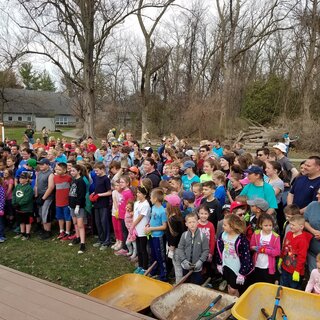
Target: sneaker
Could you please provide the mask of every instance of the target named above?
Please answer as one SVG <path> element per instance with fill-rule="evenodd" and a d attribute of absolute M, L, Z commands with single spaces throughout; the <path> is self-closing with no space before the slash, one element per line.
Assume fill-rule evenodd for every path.
<path fill-rule="evenodd" d="M 69 239 L 70 235 L 71 234 L 65 233 L 64 237 L 60 238 L 61 241 L 66 241 L 71 240 Z"/>
<path fill-rule="evenodd" d="M 115 243 L 109 248 L 114 249 L 118 246 L 118 242 Z"/>
<path fill-rule="evenodd" d="M 40 239 L 42 240 L 46 240 L 50 238 L 51 238 L 51 232 L 50 231 L 46 231 L 41 235 Z"/>
<path fill-rule="evenodd" d="M 93 244 L 93 247 L 97 248 L 101 247 L 102 244 L 99 242 L 97 242 Z"/>
<path fill-rule="evenodd" d="M 120 249 L 120 250 L 115 252 L 114 254 L 117 256 L 126 256 L 128 252 L 128 251 L 124 249 Z"/>
<path fill-rule="evenodd" d="M 104 251 L 107 250 L 108 246 L 107 244 L 102 244 L 100 247 L 100 251 Z"/>
<path fill-rule="evenodd" d="M 80 238 L 77 238 L 73 239 L 71 243 L 69 243 L 69 246 L 74 246 L 80 244 Z"/>
<path fill-rule="evenodd" d="M 226 289 L 227 285 L 227 281 L 225 280 L 224 280 L 220 283 L 219 288 L 220 289 L 218 290 L 223 291 Z"/>
<path fill-rule="evenodd" d="M 141 267 L 137 267 L 134 271 L 133 273 L 135 274 L 139 274 L 139 273 L 142 268 Z"/>
<path fill-rule="evenodd" d="M 81 243 L 80 246 L 80 250 L 79 248 L 78 254 L 83 254 L 85 251 L 85 244 Z"/>
<path fill-rule="evenodd" d="M 138 274 L 143 275 L 145 274 L 146 270 L 145 271 L 142 267 L 139 272 L 138 273 Z"/>
<path fill-rule="evenodd" d="M 27 234 L 23 236 L 22 235 L 21 240 L 25 241 L 30 239 L 30 234 Z"/>
<path fill-rule="evenodd" d="M 62 232 L 58 235 L 57 239 L 59 239 L 59 240 L 65 237 L 66 233 L 64 231 Z"/>
<path fill-rule="evenodd" d="M 122 249 L 123 245 L 122 241 L 120 241 L 114 248 L 115 251 L 117 251 L 121 249 Z"/>
<path fill-rule="evenodd" d="M 20 226 L 17 226 L 13 231 L 14 233 L 18 233 L 19 235 L 20 231 Z"/>
<path fill-rule="evenodd" d="M 129 252 L 125 255 L 128 257 L 132 256 L 133 253 L 131 252 Z"/>
<path fill-rule="evenodd" d="M 0 237 L 0 243 L 2 243 L 6 241 L 6 238 L 4 237 Z"/>
<path fill-rule="evenodd" d="M 74 235 L 69 235 L 68 238 L 68 240 L 73 240 L 77 238 L 76 234 L 72 234 Z"/>
<path fill-rule="evenodd" d="M 15 236 L 14 235 L 14 239 L 20 239 L 23 235 L 20 233 Z"/>

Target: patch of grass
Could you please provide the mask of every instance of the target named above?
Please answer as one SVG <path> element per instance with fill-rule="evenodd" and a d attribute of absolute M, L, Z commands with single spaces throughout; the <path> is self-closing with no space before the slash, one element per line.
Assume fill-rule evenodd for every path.
<path fill-rule="evenodd" d="M 63 286 L 86 294 L 94 288 L 123 274 L 133 272 L 135 266 L 124 257 L 116 257 L 111 249 L 104 251 L 91 247 L 95 239 L 91 237 L 88 238 L 86 246 L 86 252 L 81 255 L 76 254 L 80 246 L 68 246 L 69 241 L 60 241 L 55 239 L 42 241 L 36 235 L 32 235 L 31 239 L 27 241 L 23 241 L 20 239 L 13 239 L 15 234 L 8 232 L 6 242 L 0 244 L 0 264 Z"/>
<path fill-rule="evenodd" d="M 26 129 L 26 127 L 5 127 L 5 137 L 8 137 L 10 140 L 13 139 L 17 140 L 18 144 L 22 143 L 23 141 L 24 133 Z M 63 137 L 62 134 L 65 131 L 74 129 L 75 128 L 67 127 L 63 127 L 61 128 L 57 128 L 62 131 L 60 132 L 51 132 L 50 131 L 49 136 L 54 136 L 56 139 L 59 138 L 61 139 Z M 34 139 L 40 138 L 42 142 L 42 136 L 40 132 L 36 132 L 34 136 Z"/>

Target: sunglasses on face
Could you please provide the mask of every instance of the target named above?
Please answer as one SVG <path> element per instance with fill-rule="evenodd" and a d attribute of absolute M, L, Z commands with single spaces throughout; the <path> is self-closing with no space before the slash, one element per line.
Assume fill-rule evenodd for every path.
<path fill-rule="evenodd" d="M 200 153 L 206 152 L 206 150 L 200 150 Z"/>

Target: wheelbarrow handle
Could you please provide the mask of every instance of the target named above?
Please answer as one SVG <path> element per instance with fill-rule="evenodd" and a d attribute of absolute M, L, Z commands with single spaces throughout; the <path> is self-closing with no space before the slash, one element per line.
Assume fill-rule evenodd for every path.
<path fill-rule="evenodd" d="M 200 286 L 202 287 L 206 287 L 209 283 L 211 281 L 211 277 L 208 277 L 206 281 Z"/>
<path fill-rule="evenodd" d="M 212 319 L 216 318 L 219 315 L 231 309 L 235 304 L 235 302 L 233 302 L 233 303 L 223 308 L 217 312 L 213 314 L 209 317 L 206 319 Z"/>
<path fill-rule="evenodd" d="M 173 286 L 176 287 L 177 287 L 185 282 L 194 271 L 193 269 L 191 270 L 189 270 L 189 271 L 186 275 L 182 277 L 178 283 Z"/>
<path fill-rule="evenodd" d="M 261 311 L 263 315 L 267 320 L 268 318 L 269 320 L 270 316 L 267 312 L 265 308 L 261 308 Z"/>
<path fill-rule="evenodd" d="M 144 276 L 147 276 L 153 269 L 156 265 L 157 263 L 157 261 L 154 261 L 152 265 L 145 271 Z"/>

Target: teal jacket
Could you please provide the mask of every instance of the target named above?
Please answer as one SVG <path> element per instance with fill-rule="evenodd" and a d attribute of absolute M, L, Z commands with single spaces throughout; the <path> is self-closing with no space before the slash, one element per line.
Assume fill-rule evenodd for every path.
<path fill-rule="evenodd" d="M 12 202 L 13 206 L 18 206 L 17 210 L 19 211 L 26 212 L 33 212 L 33 190 L 30 184 L 24 184 L 26 185 L 18 184 L 14 189 L 13 193 Z"/>

